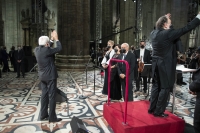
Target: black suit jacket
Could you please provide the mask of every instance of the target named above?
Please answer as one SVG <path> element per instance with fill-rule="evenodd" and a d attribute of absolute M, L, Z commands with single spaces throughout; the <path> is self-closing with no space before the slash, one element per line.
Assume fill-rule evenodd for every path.
<path fill-rule="evenodd" d="M 57 46 L 56 48 L 46 47 L 42 46 L 36 47 L 34 52 L 35 52 L 36 59 L 38 64 L 38 69 L 39 69 L 38 73 L 40 81 L 41 80 L 46 80 L 44 81 L 56 79 L 58 76 L 56 68 L 54 61 L 54 54 L 62 50 L 62 47 L 60 42 L 58 41 L 56 42 Z"/>
<path fill-rule="evenodd" d="M 194 72 L 192 78 L 193 82 L 189 85 L 189 88 L 191 91 L 193 91 L 193 92 L 200 92 L 200 68 L 196 72 Z M 200 95 L 199 96 L 200 96 Z M 200 98 L 200 97 L 199 97 Z"/>
<path fill-rule="evenodd" d="M 145 48 L 144 54 L 143 61 L 144 59 L 144 64 L 150 64 L 151 63 L 150 60 L 151 54 L 150 56 L 150 51 L 146 49 Z M 135 51 L 135 55 L 136 59 L 140 58 L 140 49 L 139 49 Z"/>
<path fill-rule="evenodd" d="M 133 79 L 134 77 L 134 73 L 135 63 L 136 59 L 134 54 L 130 51 L 129 50 L 124 60 L 126 60 L 129 64 L 129 69 L 130 67 L 129 72 L 129 79 Z M 120 75 L 121 74 L 125 74 L 126 76 L 126 67 L 125 63 L 118 63 L 118 74 Z M 119 57 L 119 59 L 121 59 L 122 61 L 123 57 L 123 55 L 122 53 Z"/>
<path fill-rule="evenodd" d="M 20 49 L 18 53 L 18 49 L 17 51 L 16 49 L 14 55 L 15 61 L 19 60 L 23 61 L 25 56 L 23 49 Z"/>
<path fill-rule="evenodd" d="M 175 45 L 174 41 L 179 38 L 183 35 L 190 31 L 199 25 L 200 25 L 200 20 L 197 18 L 194 19 L 184 27 L 176 30 L 174 29 L 170 29 L 166 30 L 162 29 L 157 29 L 152 31 L 150 36 L 151 38 L 153 50 L 152 57 L 152 77 L 154 77 L 155 70 L 157 70 L 159 74 L 160 78 L 160 87 L 165 88 L 169 88 L 173 87 L 174 81 L 173 73 L 175 73 L 174 69 L 173 65 L 174 67 L 173 59 L 176 58 L 173 53 L 174 43 Z"/>

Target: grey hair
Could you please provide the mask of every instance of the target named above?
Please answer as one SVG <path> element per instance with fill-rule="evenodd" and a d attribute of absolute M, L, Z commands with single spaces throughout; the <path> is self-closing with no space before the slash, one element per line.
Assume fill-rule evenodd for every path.
<path fill-rule="evenodd" d="M 129 49 L 129 44 L 127 43 L 122 43 L 122 45 L 126 45 Z"/>
<path fill-rule="evenodd" d="M 49 37 L 47 36 L 42 36 L 40 37 L 39 37 L 38 41 L 39 45 L 44 45 L 48 43 L 49 41 Z"/>

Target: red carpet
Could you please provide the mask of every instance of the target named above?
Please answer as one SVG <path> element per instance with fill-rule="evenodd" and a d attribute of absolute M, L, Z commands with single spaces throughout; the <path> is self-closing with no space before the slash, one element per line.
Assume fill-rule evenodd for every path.
<path fill-rule="evenodd" d="M 108 123 L 115 133 L 183 133 L 185 124 L 184 120 L 181 119 L 167 111 L 165 113 L 169 114 L 169 117 L 165 118 L 155 117 L 147 112 L 149 105 L 149 101 L 137 101 L 135 102 L 128 102 L 127 113 L 127 125 L 122 125 L 124 114 L 124 102 L 112 103 L 111 102 L 109 106 L 106 104 L 104 104 L 103 114 Z"/>

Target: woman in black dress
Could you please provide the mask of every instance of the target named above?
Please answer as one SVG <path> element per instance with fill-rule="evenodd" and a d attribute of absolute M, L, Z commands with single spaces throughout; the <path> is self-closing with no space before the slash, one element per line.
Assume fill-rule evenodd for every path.
<path fill-rule="evenodd" d="M 111 72 L 110 87 L 110 98 L 113 100 L 120 100 L 122 98 L 121 91 L 121 84 L 117 68 L 117 64 L 119 63 L 115 62 L 112 62 L 111 65 Z M 114 49 L 115 53 L 112 58 L 115 59 L 119 59 L 120 51 L 121 47 L 120 45 L 116 45 Z"/>
<path fill-rule="evenodd" d="M 104 84 L 102 92 L 102 94 L 107 95 L 108 93 L 108 67 L 110 60 L 113 56 L 115 52 L 114 51 L 113 47 L 114 45 L 114 41 L 110 40 L 109 40 L 107 44 L 107 51 L 101 63 L 103 68 L 104 68 L 105 73 L 104 80 Z"/>

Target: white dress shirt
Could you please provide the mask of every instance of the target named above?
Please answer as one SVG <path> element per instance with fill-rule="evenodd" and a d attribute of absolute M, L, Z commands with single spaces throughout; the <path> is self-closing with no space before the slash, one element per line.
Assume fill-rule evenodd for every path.
<path fill-rule="evenodd" d="M 144 59 L 144 55 L 145 49 L 143 48 L 142 50 L 140 47 L 140 58 L 142 62 L 144 62 L 143 57 Z M 142 56 L 142 60 L 141 58 Z"/>

